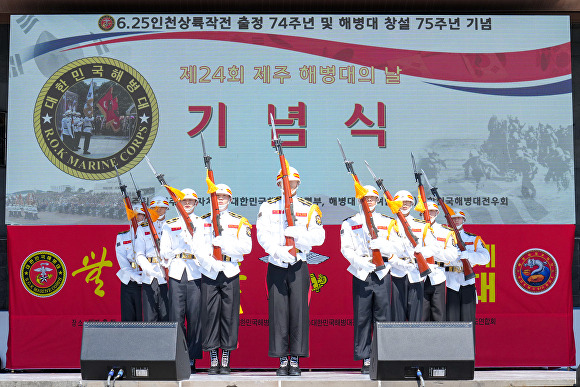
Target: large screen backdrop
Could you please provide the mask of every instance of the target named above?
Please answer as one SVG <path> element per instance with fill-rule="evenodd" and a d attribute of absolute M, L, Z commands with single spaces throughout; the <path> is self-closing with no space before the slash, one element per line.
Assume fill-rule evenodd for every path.
<path fill-rule="evenodd" d="M 347 262 L 340 253 L 339 224 L 358 210 L 351 177 L 347 174 L 335 139 L 340 139 L 363 184 L 374 183 L 364 164 L 365 159 L 392 193 L 403 188 L 416 194 L 411 155 L 448 204 L 467 211 L 467 230 L 481 235 L 492 255 L 490 265 L 476 269 L 478 290 L 476 366 L 574 366 L 570 269 L 573 249 L 574 217 L 571 74 L 569 18 L 564 16 L 270 15 L 24 15 L 11 18 L 6 221 L 9 225 L 10 317 L 8 368 L 78 368 L 82 322 L 92 320 L 119 320 L 119 285 L 114 248 L 115 233 L 128 227 L 114 168 L 133 195 L 137 186 L 147 198 L 164 193 L 144 159 L 145 155 L 172 187 L 195 189 L 200 197 L 199 216 L 209 211 L 200 134 L 204 136 L 217 181 L 230 185 L 234 195 L 231 209 L 255 222 L 260 203 L 281 193 L 274 183 L 280 164 L 272 146 L 271 117 L 284 143 L 286 157 L 302 176 L 298 194 L 321 206 L 327 239 L 309 258 L 312 281 L 311 318 L 311 356 L 304 365 L 311 368 L 353 367 L 351 276 L 346 272 Z M 234 367 L 274 367 L 267 357 L 267 313 L 264 254 L 254 237 L 254 248 L 242 265 L 242 307 L 240 343 Z M 58 347 L 57 356 L 44 355 Z M 380 212 L 390 212 L 381 201 Z"/>

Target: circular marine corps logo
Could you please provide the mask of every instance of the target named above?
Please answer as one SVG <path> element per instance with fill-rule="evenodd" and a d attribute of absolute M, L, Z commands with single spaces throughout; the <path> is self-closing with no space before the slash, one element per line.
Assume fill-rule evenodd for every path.
<path fill-rule="evenodd" d="M 52 252 L 44 251 L 39 251 L 32 254 L 26 258 L 21 267 L 21 279 L 22 283 L 28 292 L 37 297 L 49 297 L 54 295 L 62 289 L 66 281 L 67 272 L 63 260 Z"/>
<path fill-rule="evenodd" d="M 108 15 L 104 15 L 99 18 L 98 23 L 99 28 L 104 31 L 107 32 L 111 30 L 115 27 L 115 20 L 112 16 Z"/>
<path fill-rule="evenodd" d="M 115 165 L 121 174 L 128 171 L 140 162 L 150 149 L 157 134 L 159 117 L 157 101 L 151 87 L 141 74 L 128 65 L 115 59 L 100 57 L 91 57 L 74 61 L 64 66 L 51 76 L 40 92 L 36 102 L 34 114 L 34 127 L 37 140 L 46 157 L 57 167 L 69 175 L 88 180 L 100 180 L 116 177 Z"/>
<path fill-rule="evenodd" d="M 521 290 L 529 294 L 537 295 L 548 292 L 556 283 L 558 276 L 558 266 L 556 261 L 552 255 L 546 251 L 541 249 L 529 249 L 521 254 L 515 262 L 514 267 L 514 280 Z"/>

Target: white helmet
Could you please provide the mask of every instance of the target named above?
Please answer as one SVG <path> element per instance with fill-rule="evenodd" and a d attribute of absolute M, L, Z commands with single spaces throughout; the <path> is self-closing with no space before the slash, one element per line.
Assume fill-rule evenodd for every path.
<path fill-rule="evenodd" d="M 216 192 L 216 194 L 224 194 L 230 196 L 231 199 L 232 195 L 232 192 L 230 188 L 230 187 L 225 184 L 217 184 L 216 187 L 218 188 Z"/>
<path fill-rule="evenodd" d="M 367 190 L 367 194 L 364 196 L 372 196 L 378 198 L 380 197 L 378 191 L 374 186 L 370 185 L 366 185 L 362 187 L 366 190 Z"/>
<path fill-rule="evenodd" d="M 150 208 L 155 207 L 160 207 L 169 208 L 169 204 L 168 199 L 162 196 L 156 196 L 152 198 L 149 204 L 149 206 Z"/>
<path fill-rule="evenodd" d="M 66 110 L 65 113 L 65 115 L 71 115 L 71 110 Z"/>
<path fill-rule="evenodd" d="M 197 201 L 198 201 L 198 197 L 196 193 L 193 189 L 187 188 L 184 189 L 180 191 L 184 194 L 184 197 L 180 200 L 189 199 L 193 199 Z"/>
<path fill-rule="evenodd" d="M 396 192 L 393 198 L 394 201 L 399 201 L 397 200 L 406 201 L 412 201 L 413 205 L 415 205 L 415 200 L 412 194 L 408 191 L 404 190 L 399 190 L 401 191 Z"/>
<path fill-rule="evenodd" d="M 298 172 L 294 167 L 290 167 L 288 170 L 288 177 L 289 181 L 298 181 L 299 184 L 300 182 L 300 176 Z M 283 171 L 279 170 L 277 176 L 277 184 L 280 185 L 282 180 L 282 172 Z"/>
<path fill-rule="evenodd" d="M 136 208 L 134 208 L 134 212 L 138 214 L 142 214 L 144 215 L 145 213 L 142 206 L 140 205 L 142 204 L 138 204 Z"/>
<path fill-rule="evenodd" d="M 438 203 L 431 201 L 427 201 L 427 208 L 430 212 L 432 210 L 439 211 L 439 207 Z"/>
<path fill-rule="evenodd" d="M 462 210 L 458 208 L 451 208 L 450 210 L 450 214 L 452 218 L 459 217 L 463 217 L 464 221 L 466 220 L 466 216 L 463 210 Z"/>

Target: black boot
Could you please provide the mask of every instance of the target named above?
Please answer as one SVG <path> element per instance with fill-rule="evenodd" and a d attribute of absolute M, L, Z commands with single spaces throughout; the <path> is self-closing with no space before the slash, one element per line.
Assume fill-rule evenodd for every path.
<path fill-rule="evenodd" d="M 210 350 L 210 367 L 208 371 L 209 376 L 210 375 L 215 375 L 219 373 L 219 367 L 218 350 L 216 349 L 212 349 L 214 350 Z"/>
<path fill-rule="evenodd" d="M 277 369 L 276 374 L 278 376 L 288 376 L 289 372 L 289 364 L 288 359 L 285 355 L 284 357 L 280 357 L 280 367 Z"/>
<path fill-rule="evenodd" d="M 227 375 L 230 374 L 231 370 L 229 365 L 230 355 L 230 351 L 228 350 L 222 349 L 221 367 L 219 373 L 223 375 Z"/>
<path fill-rule="evenodd" d="M 365 358 L 363 361 L 363 365 L 361 369 L 361 374 L 369 374 L 370 368 L 370 358 Z"/>
<path fill-rule="evenodd" d="M 288 373 L 289 376 L 299 376 L 301 375 L 301 371 L 299 367 L 299 357 L 297 356 L 291 356 L 290 359 L 290 365 Z"/>

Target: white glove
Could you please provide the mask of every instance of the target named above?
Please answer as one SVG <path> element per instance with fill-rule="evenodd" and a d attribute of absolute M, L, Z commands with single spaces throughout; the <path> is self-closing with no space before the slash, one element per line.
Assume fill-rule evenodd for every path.
<path fill-rule="evenodd" d="M 224 236 L 220 235 L 219 236 L 215 236 L 212 241 L 212 245 L 216 247 L 223 247 L 224 243 Z"/>
<path fill-rule="evenodd" d="M 296 262 L 296 258 L 289 253 L 289 250 L 293 247 L 289 246 L 278 246 L 273 256 L 276 258 L 286 263 L 292 264 Z"/>
<path fill-rule="evenodd" d="M 284 231 L 284 235 L 288 237 L 294 238 L 296 240 L 300 239 L 304 234 L 306 231 L 305 227 L 299 226 L 288 226 Z"/>
<path fill-rule="evenodd" d="M 375 249 L 381 250 L 380 251 L 383 256 L 387 256 L 387 257 L 397 253 L 397 251 L 393 243 L 383 238 L 378 238 L 370 240 L 369 247 L 374 250 Z"/>
<path fill-rule="evenodd" d="M 431 247 L 427 246 L 422 246 L 418 245 L 414 248 L 414 252 L 417 253 L 422 254 L 424 258 L 431 257 L 434 255 L 433 249 Z"/>
<path fill-rule="evenodd" d="M 376 265 L 369 261 L 369 257 L 357 257 L 354 261 L 356 267 L 360 270 L 372 272 L 376 269 Z"/>
<path fill-rule="evenodd" d="M 468 250 L 466 250 L 461 252 L 460 253 L 459 258 L 461 259 L 465 259 L 469 260 L 469 258 L 471 254 Z"/>
<path fill-rule="evenodd" d="M 213 270 L 218 271 L 222 271 L 224 270 L 225 266 L 223 261 L 216 260 L 216 259 L 212 257 L 212 261 L 213 261 L 211 265 Z"/>

